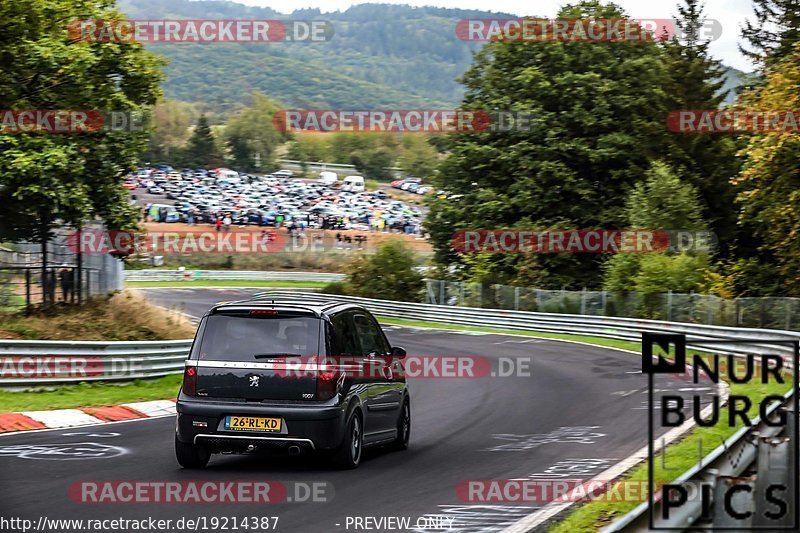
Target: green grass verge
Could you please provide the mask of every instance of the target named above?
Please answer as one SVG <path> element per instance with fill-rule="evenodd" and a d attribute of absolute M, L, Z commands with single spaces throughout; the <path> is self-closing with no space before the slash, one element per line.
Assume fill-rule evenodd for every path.
<path fill-rule="evenodd" d="M 291 288 L 321 288 L 328 284 L 327 282 L 284 280 L 212 280 L 201 279 L 197 280 L 154 281 L 129 281 L 125 283 L 128 288 L 146 287 L 252 287 Z"/>
<path fill-rule="evenodd" d="M 477 331 L 490 333 L 518 335 L 537 338 L 583 342 L 599 346 L 629 350 L 639 353 L 641 349 L 640 343 L 591 336 L 562 334 L 486 327 L 463 326 L 444 323 L 425 321 L 419 321 L 376 316 L 381 323 L 415 327 L 422 327 L 444 329 L 459 331 Z"/>
<path fill-rule="evenodd" d="M 51 390 L 16 392 L 0 390 L 0 412 L 59 409 L 98 406 L 106 406 L 139 401 L 158 400 L 176 397 L 182 380 L 182 375 L 172 375 L 159 378 L 121 383 L 86 383 L 58 386 Z"/>

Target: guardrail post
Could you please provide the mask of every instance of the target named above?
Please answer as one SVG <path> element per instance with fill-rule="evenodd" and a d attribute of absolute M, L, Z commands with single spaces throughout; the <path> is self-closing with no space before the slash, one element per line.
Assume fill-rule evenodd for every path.
<path fill-rule="evenodd" d="M 713 325 L 714 313 L 714 306 L 715 304 L 713 299 L 709 296 L 707 299 L 708 305 L 708 325 Z"/>
<path fill-rule="evenodd" d="M 747 477 L 719 476 L 714 488 L 713 505 L 713 528 L 742 529 L 748 529 L 751 525 L 754 510 L 753 493 L 755 483 L 754 476 Z M 751 513 L 749 517 L 745 519 L 736 518 L 727 512 L 726 505 L 726 494 L 729 500 L 730 508 L 735 509 L 737 513 Z M 734 486 L 750 486 L 750 492 L 740 491 L 728 494 L 728 491 Z"/>
<path fill-rule="evenodd" d="M 792 307 L 793 300 L 787 299 L 785 302 L 786 311 L 785 322 L 785 330 L 791 330 Z"/>
<path fill-rule="evenodd" d="M 797 485 L 792 477 L 795 471 L 795 465 L 798 460 L 798 456 L 800 443 L 795 440 L 795 435 L 797 419 L 793 404 L 780 408 L 783 413 L 785 413 L 786 419 L 783 436 L 788 438 L 790 442 L 788 458 L 789 485 L 786 494 L 786 500 L 789 504 L 788 513 L 793 517 L 796 510 L 798 496 L 795 490 Z M 795 528 L 800 528 L 800 524 L 794 524 Z M 786 524 L 792 525 L 790 521 Z"/>
<path fill-rule="evenodd" d="M 26 312 L 29 312 L 31 308 L 31 273 L 30 269 L 26 269 L 25 273 L 26 295 Z"/>
<path fill-rule="evenodd" d="M 667 311 L 667 321 L 671 321 L 672 319 L 672 303 L 673 299 L 672 290 L 668 290 L 667 297 L 667 305 L 666 303 Z"/>
<path fill-rule="evenodd" d="M 586 293 L 587 289 L 584 287 L 581 292 L 581 297 L 580 312 L 581 316 L 586 314 L 586 298 L 587 294 Z"/>
<path fill-rule="evenodd" d="M 790 459 L 791 439 L 787 437 L 760 437 L 759 442 L 759 452 L 757 462 L 757 476 L 754 494 L 754 509 L 753 526 L 759 527 L 768 526 L 781 526 L 792 525 L 794 517 L 792 502 L 786 502 L 789 509 L 779 518 L 770 518 L 767 513 L 777 513 L 780 509 L 767 498 L 770 491 L 770 487 L 781 486 L 788 489 L 794 481 L 789 469 Z M 780 490 L 773 493 L 774 497 L 784 499 L 787 494 L 788 490 Z"/>

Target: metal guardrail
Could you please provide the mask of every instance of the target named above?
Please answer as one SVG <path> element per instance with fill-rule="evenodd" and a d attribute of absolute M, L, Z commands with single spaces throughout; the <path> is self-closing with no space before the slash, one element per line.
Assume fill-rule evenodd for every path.
<path fill-rule="evenodd" d="M 128 342 L 0 340 L 0 387 L 26 387 L 100 381 L 116 381 L 158 377 L 182 372 L 191 346 L 192 340 Z"/>
<path fill-rule="evenodd" d="M 345 274 L 337 273 L 304 272 L 288 271 L 263 271 L 187 270 L 161 270 L 149 269 L 147 270 L 129 270 L 125 272 L 125 281 L 176 281 L 199 280 L 255 280 L 278 281 L 308 281 L 327 282 L 340 281 L 345 278 Z"/>
<path fill-rule="evenodd" d="M 417 321 L 428 321 L 455 325 L 498 328 L 504 330 L 537 331 L 550 333 L 591 336 L 640 342 L 642 332 L 683 334 L 697 341 L 714 340 L 800 340 L 800 332 L 717 326 L 628 318 L 544 313 L 436 305 L 362 298 L 347 296 L 279 290 L 258 293 L 257 298 L 272 295 L 289 298 L 317 301 L 345 301 L 362 305 L 379 316 Z M 716 344 L 716 349 L 721 352 L 743 354 L 750 353 L 792 355 L 788 347 L 754 343 L 742 344 L 737 342 L 730 344 Z M 690 341 L 689 346 L 698 349 L 708 349 L 701 344 L 692 345 Z"/>
<path fill-rule="evenodd" d="M 683 333 L 697 341 L 726 339 L 769 340 L 799 340 L 800 333 L 787 331 L 751 329 L 596 316 L 554 314 L 461 307 L 370 299 L 318 293 L 277 290 L 259 293 L 263 297 L 270 295 L 298 300 L 319 301 L 345 301 L 363 305 L 380 317 L 433 322 L 462 326 L 486 327 L 514 331 L 536 331 L 548 333 L 575 334 L 639 342 L 642 332 Z M 4 359 L 22 357 L 40 358 L 61 356 L 92 357 L 106 362 L 106 370 L 124 366 L 125 361 L 129 362 L 128 367 L 135 367 L 133 373 L 102 372 L 86 377 L 80 375 L 72 376 L 32 378 L 10 376 L 7 372 L 0 372 L 0 386 L 38 386 L 46 384 L 73 383 L 82 381 L 117 380 L 159 376 L 180 372 L 192 341 L 140 342 L 81 342 L 0 340 L 0 356 Z M 719 352 L 790 355 L 790 348 L 754 342 L 749 344 L 715 344 Z M 186 271 L 132 271 L 155 276 L 165 273 L 169 277 Z M 255 274 L 279 274 L 283 276 L 295 276 L 308 274 L 291 272 L 269 273 L 259 272 Z M 702 349 L 702 345 L 692 345 L 690 340 L 689 347 Z M 150 280 L 159 278 L 141 277 Z"/>
<path fill-rule="evenodd" d="M 755 418 L 752 426 L 742 428 L 704 458 L 700 464 L 687 471 L 670 484 L 682 486 L 690 495 L 685 503 L 678 508 L 673 508 L 671 515 L 667 520 L 662 518 L 663 499 L 656 500 L 651 511 L 648 502 L 642 503 L 635 509 L 603 529 L 603 533 L 650 531 L 650 511 L 654 517 L 653 528 L 680 530 L 684 528 L 746 531 L 754 527 L 772 531 L 769 527 L 779 527 L 787 530 L 791 529 L 797 496 L 794 492 L 794 465 L 797 460 L 797 442 L 792 445 L 795 429 L 792 413 L 788 412 L 787 425 L 779 427 L 770 426 L 760 416 Z M 789 489 L 782 496 L 789 510 L 782 520 L 764 520 L 764 510 L 776 511 L 765 497 L 766 486 L 780 484 Z M 752 490 L 748 493 L 739 493 L 734 501 L 739 512 L 749 511 L 753 515 L 747 519 L 734 520 L 726 508 L 725 489 L 732 484 L 747 486 Z M 713 502 L 711 512 L 712 520 L 702 520 L 703 510 L 702 485 L 711 485 Z M 786 411 L 786 404 L 792 398 L 794 390 L 784 394 L 785 403 L 772 405 L 766 412 L 766 419 L 770 419 L 778 410 Z M 742 477 L 747 472 L 756 472 L 753 476 Z"/>

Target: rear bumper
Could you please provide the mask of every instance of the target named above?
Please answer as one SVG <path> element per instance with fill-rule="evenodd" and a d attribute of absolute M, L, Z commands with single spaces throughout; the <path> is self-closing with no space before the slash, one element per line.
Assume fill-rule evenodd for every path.
<path fill-rule="evenodd" d="M 344 435 L 344 423 L 345 413 L 342 405 L 310 405 L 260 404 L 232 402 L 194 401 L 180 399 L 177 403 L 177 414 L 176 433 L 179 441 L 187 443 L 203 443 L 214 451 L 239 451 L 250 446 L 266 449 L 285 449 L 291 446 L 297 446 L 303 449 L 330 449 L 336 447 L 341 441 Z M 229 415 L 237 415 L 282 418 L 281 431 L 276 433 L 224 430 L 224 418 Z"/>

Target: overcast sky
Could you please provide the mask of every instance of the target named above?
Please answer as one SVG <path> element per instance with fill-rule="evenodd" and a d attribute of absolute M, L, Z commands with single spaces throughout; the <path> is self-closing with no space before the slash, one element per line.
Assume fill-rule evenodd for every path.
<path fill-rule="evenodd" d="M 728 65 L 746 71 L 753 71 L 753 66 L 738 52 L 739 29 L 745 18 L 752 17 L 752 0 L 706 0 L 705 16 L 720 21 L 723 30 L 721 37 L 710 45 L 713 55 Z M 554 17 L 560 6 L 570 2 L 562 0 L 427 0 L 388 1 L 373 0 L 371 3 L 407 4 L 417 6 L 429 5 L 443 7 L 500 11 L 522 16 L 527 15 Z M 346 10 L 350 6 L 366 2 L 343 0 L 233 0 L 235 2 L 272 8 L 280 12 L 288 13 L 296 9 L 307 8 L 317 8 L 326 11 Z M 616 0 L 616 4 L 620 5 L 634 18 L 656 19 L 663 18 L 671 18 L 677 14 L 677 0 Z"/>

